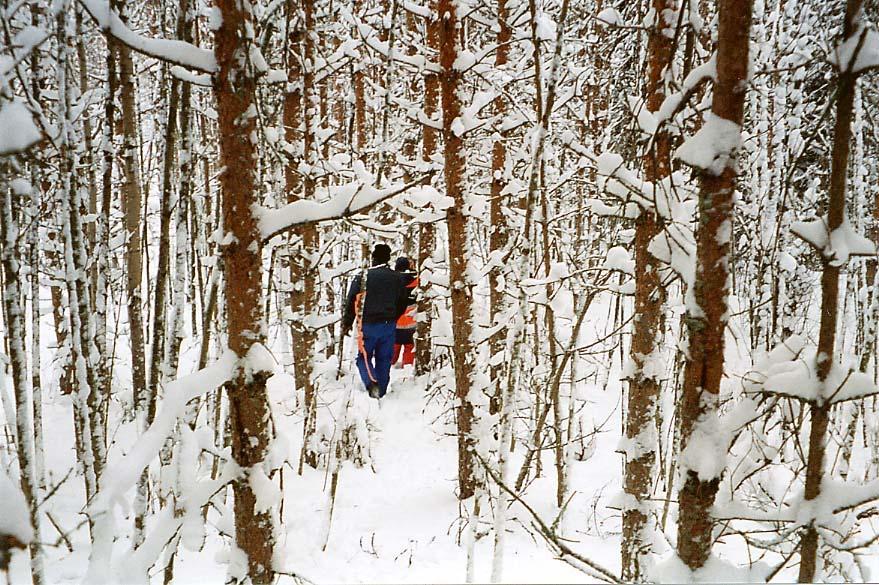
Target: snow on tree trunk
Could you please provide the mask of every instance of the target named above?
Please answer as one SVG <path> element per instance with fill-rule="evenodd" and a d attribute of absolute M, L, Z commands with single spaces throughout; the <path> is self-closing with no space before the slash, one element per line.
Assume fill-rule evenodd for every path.
<path fill-rule="evenodd" d="M 752 0 L 719 0 L 716 71 L 711 111 L 702 130 L 679 149 L 677 155 L 697 168 L 700 180 L 695 280 L 687 304 L 688 353 L 681 396 L 680 415 L 682 449 L 679 464 L 684 484 L 679 492 L 678 556 L 692 570 L 702 568 L 711 553 L 713 521 L 711 511 L 724 467 L 724 457 L 719 457 L 712 441 L 717 431 L 718 397 L 724 370 L 724 337 L 728 316 L 727 304 L 730 249 L 737 167 L 736 159 L 741 140 L 741 130 L 748 78 L 749 35 L 752 10 Z M 703 157 L 690 156 L 698 151 Z"/>
<path fill-rule="evenodd" d="M 625 427 L 626 444 L 624 478 L 624 491 L 627 495 L 623 510 L 623 529 L 621 547 L 621 572 L 623 580 L 636 582 L 644 579 L 652 550 L 652 536 L 650 532 L 650 500 L 655 469 L 657 442 L 655 422 L 656 410 L 660 395 L 660 379 L 663 372 L 657 371 L 656 364 L 661 362 L 654 354 L 658 349 L 665 292 L 660 280 L 658 260 L 648 251 L 650 241 L 662 231 L 662 222 L 652 210 L 643 209 L 636 220 L 634 241 L 635 281 L 634 314 L 630 358 L 634 371 L 630 372 Z M 674 43 L 672 33 L 674 22 L 669 22 L 669 16 L 675 13 L 674 0 L 653 0 L 651 6 L 655 16 L 648 33 L 648 73 L 645 90 L 646 98 L 644 106 L 651 112 L 658 112 L 665 98 L 664 74 L 670 63 Z M 670 147 L 668 132 L 661 128 L 650 142 L 650 148 L 643 158 L 644 177 L 660 190 L 660 183 L 670 175 Z"/>
<path fill-rule="evenodd" d="M 22 288 L 20 280 L 21 262 L 20 232 L 17 216 L 18 210 L 24 208 L 23 199 L 30 196 L 30 185 L 19 179 L 10 184 L 0 184 L 2 203 L 0 210 L 0 262 L 3 272 L 3 285 L 2 296 L 5 312 L 15 404 L 15 447 L 18 458 L 20 473 L 20 484 L 27 506 L 30 525 L 36 530 L 39 525 L 38 506 L 38 492 L 39 484 L 35 460 L 34 430 L 31 403 L 33 397 L 27 374 L 27 358 L 25 348 L 26 333 L 23 307 L 21 303 Z M 36 538 L 30 542 L 31 568 L 34 585 L 40 585 L 43 581 L 43 563 L 40 539 Z M 0 181 L 5 176 L 10 176 L 11 166 L 16 164 L 0 161 Z"/>
<path fill-rule="evenodd" d="M 126 266 L 127 306 L 132 366 L 132 378 L 135 415 L 142 433 L 148 425 L 148 411 L 150 399 L 147 395 L 146 354 L 142 293 L 142 281 L 143 265 L 141 231 L 141 214 L 143 206 L 139 165 L 139 136 L 134 65 L 131 50 L 120 42 L 118 46 L 119 66 L 119 81 L 122 110 L 123 144 L 123 170 L 122 203 L 126 238 L 125 261 Z M 134 537 L 135 546 L 143 542 L 147 507 L 149 471 L 145 470 L 138 486 L 135 502 Z M 120 3 L 119 10 L 120 19 L 126 23 L 125 5 Z"/>
<path fill-rule="evenodd" d="M 433 290 L 430 283 L 435 267 L 433 260 L 434 250 L 436 246 L 436 236 L 434 224 L 430 222 L 420 223 L 418 230 L 419 236 L 418 258 L 419 284 L 423 299 L 418 311 L 417 335 L 415 369 L 418 376 L 431 372 L 431 333 L 433 313 Z M 423 110 L 425 117 L 432 120 L 438 111 L 439 91 L 439 76 L 428 72 L 424 77 Z M 429 125 L 422 125 L 422 145 L 421 160 L 426 164 L 430 164 L 434 155 L 437 151 L 438 131 Z M 431 9 L 426 26 L 427 46 L 435 50 L 439 49 L 439 27 L 436 0 L 431 0 L 430 5 Z"/>
<path fill-rule="evenodd" d="M 262 246 L 258 222 L 253 212 L 259 190 L 257 183 L 257 135 L 255 98 L 256 78 L 249 57 L 254 46 L 253 31 L 254 22 L 250 4 L 232 0 L 215 0 L 221 22 L 215 33 L 215 52 L 219 69 L 212 81 L 217 104 L 221 162 L 224 169 L 221 173 L 225 292 L 227 312 L 229 347 L 241 360 L 237 371 L 227 386 L 233 457 L 244 473 L 234 481 L 235 542 L 248 559 L 248 576 L 255 584 L 268 584 L 274 580 L 273 556 L 275 541 L 271 508 L 258 498 L 254 486 L 259 477 L 266 478 L 265 459 L 271 436 L 266 381 L 270 374 L 260 360 L 254 364 L 248 357 L 265 339 L 262 309 Z"/>
<path fill-rule="evenodd" d="M 838 75 L 836 99 L 836 118 L 834 127 L 827 215 L 827 232 L 831 233 L 842 225 L 845 220 L 846 188 L 852 129 L 852 117 L 857 74 L 846 66 Z M 839 299 L 839 280 L 841 265 L 835 258 L 822 255 L 821 298 L 821 310 L 816 369 L 819 382 L 824 384 L 835 361 L 836 333 Z M 824 476 L 825 455 L 831 403 L 816 400 L 809 405 L 811 420 L 805 482 L 804 497 L 807 502 L 819 497 Z M 819 535 L 813 521 L 803 531 L 800 542 L 801 559 L 798 580 L 802 583 L 813 582 L 820 577 L 818 565 Z M 859 29 L 856 21 L 861 11 L 862 0 L 847 0 L 843 36 L 844 42 L 851 40 Z"/>
<path fill-rule="evenodd" d="M 449 240 L 449 276 L 451 292 L 452 326 L 454 345 L 452 352 L 455 377 L 456 415 L 458 438 L 458 463 L 459 499 L 464 500 L 473 496 L 476 486 L 474 453 L 475 439 L 473 435 L 474 407 L 470 395 L 475 356 L 475 349 L 472 344 L 473 312 L 472 282 L 468 273 L 469 247 L 469 212 L 464 182 L 465 162 L 464 142 L 456 123 L 461 115 L 461 87 L 462 73 L 456 67 L 460 34 L 456 0 L 438 0 L 441 75 L 440 81 L 444 146 L 444 172 L 447 196 L 454 202 L 446 211 Z"/>

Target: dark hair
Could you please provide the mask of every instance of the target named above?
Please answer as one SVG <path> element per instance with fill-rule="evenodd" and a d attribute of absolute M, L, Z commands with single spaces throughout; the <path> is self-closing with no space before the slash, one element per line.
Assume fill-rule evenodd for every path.
<path fill-rule="evenodd" d="M 372 261 L 373 265 L 382 264 L 386 264 L 390 261 L 391 257 L 391 248 L 386 244 L 377 244 L 374 248 L 372 252 Z"/>
<path fill-rule="evenodd" d="M 405 257 L 401 257 L 396 260 L 394 269 L 399 272 L 403 272 L 407 271 L 411 269 L 411 263 L 409 259 Z"/>

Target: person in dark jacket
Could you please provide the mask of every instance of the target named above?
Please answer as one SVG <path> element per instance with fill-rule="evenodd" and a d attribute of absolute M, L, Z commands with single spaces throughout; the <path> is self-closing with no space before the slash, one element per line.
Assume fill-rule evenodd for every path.
<path fill-rule="evenodd" d="M 385 395 L 388 387 L 394 347 L 396 322 L 406 309 L 408 296 L 398 273 L 390 269 L 391 248 L 385 244 L 377 244 L 372 252 L 371 267 L 366 273 L 366 284 L 362 286 L 362 275 L 356 276 L 351 283 L 347 297 L 345 313 L 343 319 L 343 335 L 347 335 L 356 321 L 356 330 L 358 350 L 357 364 L 361 378 L 371 397 L 380 398 Z"/>
<path fill-rule="evenodd" d="M 407 293 L 407 306 L 405 312 L 397 319 L 395 338 L 394 352 L 392 362 L 397 367 L 414 364 L 414 335 L 417 323 L 416 319 L 417 301 L 415 291 L 418 284 L 417 274 L 412 270 L 411 261 L 405 257 L 399 257 L 395 263 L 395 271 L 399 273 L 404 287 Z M 402 352 L 402 363 L 397 363 Z"/>

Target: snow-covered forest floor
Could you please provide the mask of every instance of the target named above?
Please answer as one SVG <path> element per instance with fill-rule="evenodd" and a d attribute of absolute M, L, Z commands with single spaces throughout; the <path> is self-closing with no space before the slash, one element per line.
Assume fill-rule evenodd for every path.
<path fill-rule="evenodd" d="M 379 402 L 367 396 L 353 366 L 354 348 L 348 347 L 339 380 L 335 358 L 321 362 L 318 438 L 332 435 L 347 403 L 350 417 L 359 423 L 365 452 L 362 466 L 347 461 L 341 467 L 334 504 L 330 502 L 332 465 L 304 466 L 302 476 L 296 469 L 302 442 L 301 396 L 296 396 L 294 380 L 282 364 L 291 360 L 283 335 L 276 335 L 270 351 L 277 362 L 268 386 L 276 437 L 289 457 L 281 472 L 283 528 L 277 554 L 281 583 L 293 580 L 282 575 L 285 570 L 314 583 L 454 583 L 464 581 L 467 559 L 465 510 L 455 495 L 457 475 L 457 441 L 452 411 L 437 393 L 430 376 L 416 378 L 412 368 L 393 369 L 389 394 Z M 582 419 L 588 435 L 581 444 L 583 460 L 570 460 L 571 498 L 558 529 L 574 549 L 614 571 L 619 571 L 621 477 L 621 408 L 620 357 L 614 353 L 607 364 L 607 378 L 584 381 L 578 391 L 586 402 Z M 83 482 L 77 476 L 71 399 L 53 390 L 44 395 L 48 487 L 51 495 L 41 511 L 44 519 L 43 541 L 55 544 L 46 548 L 47 583 L 81 583 L 86 574 L 92 546 L 85 523 Z M 553 553 L 540 535 L 531 511 L 514 501 L 507 529 L 505 583 L 580 583 L 594 581 Z M 216 506 L 207 513 L 206 539 L 192 550 L 180 545 L 174 563 L 174 583 L 223 583 L 236 561 L 227 535 L 233 521 Z M 720 540 L 716 551 L 733 565 L 708 566 L 703 576 L 707 581 L 754 582 L 778 556 L 773 554 L 749 570 L 749 552 L 734 535 Z M 543 450 L 540 476 L 529 483 L 522 498 L 548 525 L 557 520 L 552 449 Z M 131 404 L 122 390 L 110 416 L 118 422 L 110 431 L 112 442 L 109 471 L 135 441 L 134 422 L 122 415 Z M 731 373 L 725 384 L 727 392 L 751 366 L 741 343 L 748 331 L 734 325 L 727 334 L 727 358 Z M 477 530 L 475 580 L 481 583 L 489 579 L 493 550 L 490 515 L 483 517 Z M 672 550 L 676 510 L 670 506 L 665 538 L 657 533 L 653 549 L 666 559 Z M 28 582 L 30 570 L 26 555 L 16 554 L 10 566 L 10 583 Z M 692 576 L 669 561 L 656 575 L 664 582 L 685 582 Z M 116 381 L 123 389 L 129 384 L 130 364 L 122 342 Z M 122 578 L 131 538 L 123 529 L 115 546 Z M 181 369 L 194 368 L 195 347 L 184 344 Z M 152 581 L 161 584 L 167 557 L 152 569 Z M 609 294 L 590 313 L 598 316 L 610 310 Z M 117 516 L 120 527 L 130 525 L 129 507 L 123 506 Z M 514 449 L 511 468 L 517 470 L 522 463 L 523 448 Z M 584 341 L 602 337 L 602 331 L 590 328 L 581 333 Z M 867 568 L 879 570 L 879 556 L 866 554 Z M 778 575 L 782 581 L 794 581 L 797 573 L 793 567 Z M 11 380 L 4 375 L 2 389 L 8 391 Z M 56 348 L 44 346 L 45 356 L 52 356 Z M 855 455 L 854 468 L 866 464 Z M 226 503 L 231 510 L 231 491 Z"/>

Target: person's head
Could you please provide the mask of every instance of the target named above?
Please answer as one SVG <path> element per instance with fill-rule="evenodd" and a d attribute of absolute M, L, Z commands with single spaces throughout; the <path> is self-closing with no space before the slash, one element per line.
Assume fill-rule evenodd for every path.
<path fill-rule="evenodd" d="M 391 256 L 391 248 L 386 244 L 377 244 L 372 251 L 372 264 L 375 265 L 386 264 L 390 262 Z"/>
<path fill-rule="evenodd" d="M 409 271 L 411 268 L 410 260 L 405 257 L 401 257 L 396 260 L 395 265 L 395 271 L 402 272 Z"/>

